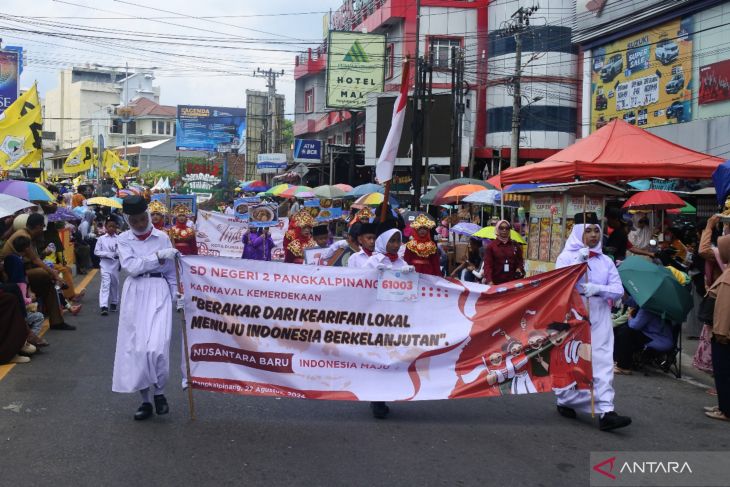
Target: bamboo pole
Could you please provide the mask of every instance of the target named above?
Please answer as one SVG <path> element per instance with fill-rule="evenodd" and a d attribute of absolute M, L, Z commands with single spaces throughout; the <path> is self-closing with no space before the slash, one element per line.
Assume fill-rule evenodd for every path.
<path fill-rule="evenodd" d="M 190 416 L 191 421 L 195 421 L 195 413 L 192 389 L 190 380 L 191 380 L 190 364 L 188 342 L 187 331 L 187 327 L 185 319 L 184 311 L 183 309 L 182 316 L 183 318 L 181 322 L 182 326 L 182 330 L 187 380 L 187 391 Z M 175 258 L 175 265 L 176 277 L 178 288 L 178 290 L 182 295 L 183 289 L 180 276 L 180 258 L 178 254 Z"/>

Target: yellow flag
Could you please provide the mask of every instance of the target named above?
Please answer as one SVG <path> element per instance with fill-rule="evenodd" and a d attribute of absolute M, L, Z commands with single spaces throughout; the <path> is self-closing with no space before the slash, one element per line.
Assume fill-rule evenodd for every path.
<path fill-rule="evenodd" d="M 69 174 L 83 172 L 91 169 L 94 160 L 93 139 L 88 139 L 82 143 L 70 153 L 63 166 L 64 173 Z"/>
<path fill-rule="evenodd" d="M 42 158 L 42 115 L 36 87 L 35 85 L 6 109 L 0 117 L 0 170 L 10 170 L 22 165 L 26 166 L 39 162 Z"/>
<path fill-rule="evenodd" d="M 102 162 L 106 174 L 113 178 L 119 188 L 123 188 L 120 180 L 129 172 L 129 166 L 128 161 L 121 159 L 115 151 L 108 149 L 104 151 Z"/>

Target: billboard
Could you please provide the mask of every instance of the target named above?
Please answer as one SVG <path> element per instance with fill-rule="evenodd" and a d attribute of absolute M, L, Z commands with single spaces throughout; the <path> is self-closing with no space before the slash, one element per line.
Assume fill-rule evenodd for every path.
<path fill-rule="evenodd" d="M 385 36 L 377 34 L 367 34 L 355 32 L 330 31 L 328 45 L 326 97 L 326 107 L 331 108 L 354 109 L 365 109 L 368 93 L 384 92 L 385 56 Z"/>
<path fill-rule="evenodd" d="M 646 128 L 691 120 L 692 94 L 692 17 L 678 19 L 594 49 L 591 61 L 591 131 L 599 129 L 613 119 L 620 118 L 631 124 Z"/>
<path fill-rule="evenodd" d="M 15 51 L 0 50 L 0 113 L 10 106 L 19 96 L 19 53 Z"/>
<path fill-rule="evenodd" d="M 233 144 L 235 152 L 245 151 L 246 109 L 238 108 L 180 105 L 177 109 L 176 134 L 176 149 L 182 151 L 186 150 L 216 152 L 219 144 Z"/>
<path fill-rule="evenodd" d="M 293 159 L 295 162 L 314 163 L 320 162 L 322 158 L 322 142 L 319 140 L 295 139 L 293 155 Z"/>
<path fill-rule="evenodd" d="M 722 101 L 730 99 L 730 60 L 723 61 L 700 67 L 699 72 L 699 90 L 698 101 L 700 105 Z"/>

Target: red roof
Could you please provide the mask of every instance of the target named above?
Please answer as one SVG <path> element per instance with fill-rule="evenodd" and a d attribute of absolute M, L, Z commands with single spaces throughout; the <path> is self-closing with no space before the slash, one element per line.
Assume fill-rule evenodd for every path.
<path fill-rule="evenodd" d="M 136 117 L 145 116 L 176 117 L 177 115 L 177 108 L 174 106 L 166 106 L 158 104 L 153 101 L 143 97 L 141 97 L 132 101 L 129 106 L 132 110 L 132 116 Z"/>
<path fill-rule="evenodd" d="M 501 173 L 501 181 L 503 185 L 536 182 L 569 182 L 578 179 L 598 179 L 609 182 L 626 181 L 656 177 L 660 178 L 709 179 L 717 166 L 723 163 L 723 159 L 687 149 L 626 122 L 617 119 L 563 150 L 536 164 L 506 170 Z"/>

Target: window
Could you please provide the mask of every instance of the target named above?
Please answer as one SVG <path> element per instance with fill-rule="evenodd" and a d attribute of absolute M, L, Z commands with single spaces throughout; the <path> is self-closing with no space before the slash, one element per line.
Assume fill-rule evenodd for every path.
<path fill-rule="evenodd" d="M 166 135 L 170 135 L 171 133 L 171 124 L 168 120 L 166 123 L 165 121 L 165 133 Z"/>
<path fill-rule="evenodd" d="M 152 121 L 152 134 L 157 134 L 157 123 L 156 121 Z"/>
<path fill-rule="evenodd" d="M 312 113 L 314 110 L 314 87 L 313 89 L 306 90 L 304 96 L 304 113 Z"/>
<path fill-rule="evenodd" d="M 345 135 L 344 139 L 345 145 L 349 145 L 351 142 L 351 133 L 352 132 L 348 131 L 344 133 L 346 134 Z"/>
<path fill-rule="evenodd" d="M 444 37 L 430 37 L 430 47 L 433 58 L 433 64 L 435 69 L 451 69 L 452 54 L 451 56 L 452 47 L 461 48 L 462 46 L 462 38 Z"/>
<path fill-rule="evenodd" d="M 385 79 L 391 79 L 394 75 L 394 43 L 389 43 L 386 49 L 385 70 Z"/>
<path fill-rule="evenodd" d="M 165 133 L 164 131 L 165 123 L 164 121 L 157 121 L 157 133 L 161 135 Z"/>
<path fill-rule="evenodd" d="M 356 137 L 355 141 L 356 145 L 364 145 L 365 143 L 365 126 L 360 126 L 362 127 L 357 128 L 355 134 L 356 132 Z"/>

